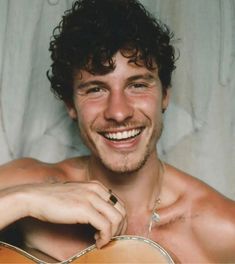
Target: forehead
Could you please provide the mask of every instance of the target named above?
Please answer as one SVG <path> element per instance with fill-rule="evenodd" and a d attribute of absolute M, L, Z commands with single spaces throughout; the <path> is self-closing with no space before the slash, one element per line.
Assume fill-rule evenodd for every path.
<path fill-rule="evenodd" d="M 145 75 L 149 73 L 150 74 L 157 78 L 158 76 L 158 71 L 156 66 L 153 70 L 151 70 L 147 69 L 147 67 L 143 65 L 139 64 L 138 65 L 131 59 L 124 56 L 119 52 L 117 52 L 113 58 L 115 68 L 109 72 L 105 74 L 93 74 L 85 70 L 80 70 L 75 71 L 74 78 L 74 80 L 76 83 L 89 81 L 95 79 L 104 80 L 109 80 L 120 79 L 118 80 L 126 79 L 134 75 Z"/>

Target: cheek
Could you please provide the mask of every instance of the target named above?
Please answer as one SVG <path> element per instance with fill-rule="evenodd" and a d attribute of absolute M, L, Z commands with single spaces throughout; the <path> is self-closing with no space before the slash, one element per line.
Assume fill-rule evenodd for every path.
<path fill-rule="evenodd" d="M 151 94 L 151 95 L 144 96 L 140 96 L 142 97 L 137 99 L 139 100 L 135 100 L 134 105 L 135 109 L 139 109 L 142 113 L 150 118 L 154 117 L 154 116 L 158 115 L 159 112 L 161 112 L 161 99 L 155 95 Z"/>
<path fill-rule="evenodd" d="M 80 126 L 85 124 L 85 126 L 89 126 L 89 124 L 93 123 L 94 119 L 95 121 L 98 115 L 101 111 L 101 106 L 100 108 L 99 104 L 92 102 L 84 102 L 82 103 L 78 103 L 77 105 L 77 109 L 78 119 Z"/>

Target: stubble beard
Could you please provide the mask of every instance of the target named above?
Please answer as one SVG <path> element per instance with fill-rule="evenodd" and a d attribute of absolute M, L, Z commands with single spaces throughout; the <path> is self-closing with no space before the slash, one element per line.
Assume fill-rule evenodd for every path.
<path fill-rule="evenodd" d="M 143 158 L 136 162 L 135 161 L 131 163 L 130 153 L 124 153 L 123 152 L 121 161 L 117 162 L 121 165 L 116 165 L 110 162 L 110 163 L 106 160 L 100 156 L 97 158 L 99 158 L 101 163 L 103 164 L 105 168 L 114 173 L 119 174 L 133 173 L 136 172 L 142 168 L 145 164 L 150 154 L 148 151 L 143 157 Z"/>
<path fill-rule="evenodd" d="M 138 171 L 142 168 L 143 168 L 152 152 L 157 150 L 156 149 L 156 144 L 158 141 L 162 133 L 163 127 L 163 125 L 162 120 L 155 128 L 151 137 L 148 143 L 145 148 L 145 150 L 142 156 L 137 161 L 133 159 L 133 157 L 134 153 L 125 153 L 119 154 L 122 156 L 120 157 L 118 162 L 109 162 L 104 158 L 102 154 L 99 154 L 97 157 L 103 165 L 105 168 L 114 173 L 119 174 L 134 173 Z M 154 145 L 153 147 L 153 143 L 154 141 Z"/>
<path fill-rule="evenodd" d="M 92 155 L 96 156 L 97 162 L 99 162 L 108 170 L 116 174 L 120 174 L 133 173 L 139 171 L 146 163 L 149 157 L 152 153 L 152 152 L 156 151 L 156 144 L 158 141 L 162 133 L 163 129 L 163 123 L 161 117 L 159 121 L 156 125 L 148 142 L 145 147 L 145 150 L 143 151 L 143 155 L 136 160 L 132 157 L 135 156 L 134 152 L 130 153 L 119 153 L 120 156 L 117 161 L 114 160 L 110 161 L 105 158 L 105 155 L 102 155 L 102 151 L 101 151 L 97 149 L 96 153 L 92 152 L 92 148 L 96 146 L 97 145 L 93 143 L 89 144 L 90 140 L 85 136 L 87 134 L 81 128 L 78 123 L 78 125 L 79 129 L 82 140 L 91 152 L 91 156 Z"/>

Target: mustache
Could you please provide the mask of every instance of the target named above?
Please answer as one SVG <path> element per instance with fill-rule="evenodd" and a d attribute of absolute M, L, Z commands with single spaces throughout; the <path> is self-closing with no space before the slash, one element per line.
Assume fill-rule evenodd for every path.
<path fill-rule="evenodd" d="M 123 129 L 134 128 L 138 128 L 145 127 L 147 125 L 146 122 L 134 121 L 128 121 L 118 122 L 110 120 L 107 124 L 96 126 L 95 126 L 92 128 L 98 132 L 111 131 L 117 129 Z"/>

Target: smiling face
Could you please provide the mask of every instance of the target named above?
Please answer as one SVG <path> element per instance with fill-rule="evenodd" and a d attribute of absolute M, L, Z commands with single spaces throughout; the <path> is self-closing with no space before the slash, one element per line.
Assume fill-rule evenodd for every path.
<path fill-rule="evenodd" d="M 104 75 L 93 75 L 85 71 L 76 74 L 74 80 L 74 106 L 68 106 L 69 115 L 74 119 L 77 118 L 82 138 L 91 151 L 93 156 L 98 160 L 101 160 L 104 166 L 112 171 L 119 172 L 130 172 L 135 171 L 142 167 L 151 155 L 156 155 L 156 143 L 161 134 L 162 126 L 162 109 L 167 107 L 168 101 L 168 93 L 163 99 L 162 92 L 162 87 L 158 75 L 157 70 L 151 71 L 144 67 L 138 66 L 123 56 L 118 52 L 114 57 L 116 67 L 113 71 Z"/>

